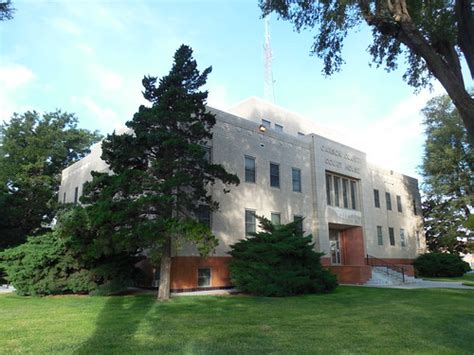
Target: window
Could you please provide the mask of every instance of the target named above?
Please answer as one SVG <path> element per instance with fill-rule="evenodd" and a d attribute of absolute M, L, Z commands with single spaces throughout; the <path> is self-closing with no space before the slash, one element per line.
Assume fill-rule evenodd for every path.
<path fill-rule="evenodd" d="M 401 196 L 397 195 L 396 198 L 397 204 L 397 208 L 398 212 L 402 213 L 402 209 Z"/>
<path fill-rule="evenodd" d="M 270 186 L 279 188 L 280 186 L 280 182 L 279 165 L 274 163 L 270 163 Z"/>
<path fill-rule="evenodd" d="M 400 229 L 400 243 L 401 247 L 405 247 L 406 245 L 406 238 L 404 229 Z"/>
<path fill-rule="evenodd" d="M 245 210 L 245 235 L 247 236 L 251 234 L 249 233 L 255 233 L 256 231 L 256 218 L 255 211 L 253 210 Z"/>
<path fill-rule="evenodd" d="M 272 224 L 276 225 L 280 225 L 281 223 L 281 214 L 279 213 L 271 213 L 271 220 Z"/>
<path fill-rule="evenodd" d="M 356 210 L 358 209 L 358 205 L 357 201 L 358 197 L 357 188 L 357 180 L 353 179 L 349 177 L 343 177 L 326 172 L 326 196 L 328 205 L 350 209 Z"/>
<path fill-rule="evenodd" d="M 292 181 L 293 191 L 297 192 L 301 192 L 301 171 L 300 169 L 292 168 Z"/>
<path fill-rule="evenodd" d="M 340 203 L 340 196 L 339 192 L 340 186 L 340 178 L 336 176 L 334 176 L 334 198 L 335 206 L 339 207 Z"/>
<path fill-rule="evenodd" d="M 378 245 L 383 245 L 383 237 L 382 226 L 377 226 L 377 235 Z"/>
<path fill-rule="evenodd" d="M 413 199 L 413 211 L 414 215 L 418 215 L 416 200 L 417 199 Z"/>
<path fill-rule="evenodd" d="M 380 203 L 379 190 L 375 189 L 373 190 L 374 194 L 374 204 L 376 208 L 380 208 Z"/>
<path fill-rule="evenodd" d="M 211 269 L 209 268 L 199 268 L 198 271 L 198 287 L 210 287 L 211 285 Z"/>
<path fill-rule="evenodd" d="M 419 231 L 418 230 L 414 233 L 416 234 L 416 240 L 418 250 L 420 247 L 421 249 L 421 244 Z"/>
<path fill-rule="evenodd" d="M 276 124 L 275 122 L 275 131 L 280 132 L 280 133 L 283 132 L 283 126 L 279 124 Z"/>
<path fill-rule="evenodd" d="M 386 192 L 385 194 L 386 200 L 386 204 L 387 210 L 392 210 L 391 200 L 391 196 L 389 192 Z"/>
<path fill-rule="evenodd" d="M 263 119 L 262 120 L 262 125 L 266 128 L 271 128 L 271 121 L 270 121 Z"/>
<path fill-rule="evenodd" d="M 255 183 L 256 179 L 256 169 L 255 158 L 249 156 L 245 156 L 245 181 L 248 182 Z"/>
<path fill-rule="evenodd" d="M 348 180 L 343 178 L 342 181 L 343 199 L 343 207 L 345 208 L 349 208 L 349 204 L 348 189 Z"/>
<path fill-rule="evenodd" d="M 299 132 L 297 134 L 299 139 L 300 138 L 304 138 L 305 136 L 305 134 L 301 132 Z"/>
<path fill-rule="evenodd" d="M 389 232 L 389 235 L 390 245 L 393 246 L 395 245 L 394 228 L 390 227 L 388 228 Z"/>
<path fill-rule="evenodd" d="M 74 205 L 77 205 L 78 199 L 78 187 L 75 187 L 74 196 Z"/>
<path fill-rule="evenodd" d="M 63 204 L 67 203 L 66 202 L 66 192 L 64 192 L 63 195 Z"/>
<path fill-rule="evenodd" d="M 357 202 L 356 195 L 357 197 L 356 188 L 356 182 L 352 180 L 350 181 L 351 193 L 351 208 L 354 210 L 358 209 L 357 208 Z"/>
<path fill-rule="evenodd" d="M 331 195 L 332 187 L 332 176 L 328 174 L 326 174 L 326 191 L 327 203 L 328 205 L 332 205 Z"/>
<path fill-rule="evenodd" d="M 209 206 L 208 206 L 203 205 L 199 207 L 197 211 L 196 216 L 199 222 L 210 228 L 211 228 L 211 212 Z"/>
<path fill-rule="evenodd" d="M 296 225 L 299 232 L 303 233 L 303 217 L 301 216 L 295 215 L 294 218 L 294 222 L 296 222 Z"/>
<path fill-rule="evenodd" d="M 205 152 L 204 155 L 204 160 L 206 160 L 210 165 L 212 162 L 212 160 L 211 147 L 205 146 L 203 147 Z"/>

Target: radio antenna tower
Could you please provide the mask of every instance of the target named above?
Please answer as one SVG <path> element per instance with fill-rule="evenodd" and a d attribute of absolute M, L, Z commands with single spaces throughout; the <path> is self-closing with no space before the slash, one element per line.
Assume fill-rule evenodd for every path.
<path fill-rule="evenodd" d="M 270 36 L 269 29 L 270 15 L 266 15 L 264 19 L 265 31 L 264 54 L 264 99 L 274 103 L 275 101 L 274 84 L 272 68 L 272 61 L 273 57 L 270 45 Z"/>

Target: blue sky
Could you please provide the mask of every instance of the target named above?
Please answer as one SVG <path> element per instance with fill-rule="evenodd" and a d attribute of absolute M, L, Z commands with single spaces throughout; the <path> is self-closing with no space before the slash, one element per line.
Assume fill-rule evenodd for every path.
<path fill-rule="evenodd" d="M 141 80 L 144 75 L 163 76 L 170 70 L 174 51 L 183 43 L 192 47 L 200 69 L 212 65 L 213 69 L 207 84 L 210 105 L 224 109 L 250 96 L 263 97 L 263 56 L 264 26 L 256 0 L 226 1 L 131 1 L 44 1 L 13 1 L 17 10 L 13 20 L 0 23 L 0 120 L 8 120 L 12 113 L 34 109 L 41 112 L 59 109 L 77 114 L 81 127 L 108 133 L 128 120 L 144 101 L 141 95 Z M 370 31 L 365 27 L 349 37 L 344 50 L 346 62 L 342 72 L 326 79 L 321 73 L 322 65 L 320 60 L 309 55 L 313 32 L 295 33 L 290 24 L 272 18 L 270 28 L 276 104 L 307 117 L 339 134 L 346 143 L 367 152 L 370 161 L 413 176 L 417 175 L 417 167 L 421 162 L 423 139 L 420 110 L 433 93 L 423 91 L 417 95 L 401 80 L 402 70 L 390 73 L 369 67 L 370 56 L 365 52 L 370 40 Z M 434 94 L 444 92 L 436 84 Z"/>

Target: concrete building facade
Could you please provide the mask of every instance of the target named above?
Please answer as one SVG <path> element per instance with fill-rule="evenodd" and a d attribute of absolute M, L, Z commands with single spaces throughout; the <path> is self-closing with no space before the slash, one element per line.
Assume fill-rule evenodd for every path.
<path fill-rule="evenodd" d="M 202 287 L 219 288 L 231 286 L 228 267 L 230 246 L 250 232 L 258 230 L 254 214 L 264 216 L 276 223 L 286 223 L 300 219 L 304 231 L 313 235 L 316 250 L 326 253 L 321 261 L 337 274 L 340 283 L 364 284 L 371 278 L 371 268 L 368 264 L 367 255 L 398 265 L 404 265 L 409 274 L 413 274 L 412 261 L 426 249 L 422 225 L 420 196 L 416 179 L 369 164 L 364 153 L 336 141 L 329 132 L 320 129 L 312 122 L 281 108 L 257 98 L 249 98 L 227 112 L 209 108 L 217 117 L 210 146 L 212 162 L 221 164 L 229 171 L 238 175 L 242 183 L 227 194 L 223 194 L 223 186 L 216 184 L 212 189 L 213 198 L 219 202 L 220 210 L 205 218 L 220 241 L 214 254 L 206 258 L 200 257 L 196 248 L 189 246 L 183 248 L 172 258 L 171 287 L 175 291 L 197 289 Z M 95 145 L 88 156 L 64 170 L 59 195 L 61 202 L 76 202 L 81 194 L 83 184 L 91 179 L 90 171 L 107 171 L 108 167 L 100 158 L 100 145 Z"/>

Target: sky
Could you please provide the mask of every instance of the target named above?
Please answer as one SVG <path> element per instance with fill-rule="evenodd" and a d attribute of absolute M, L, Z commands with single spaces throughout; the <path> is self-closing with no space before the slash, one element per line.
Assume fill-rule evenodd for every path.
<path fill-rule="evenodd" d="M 78 0 L 72 1 L 12 0 L 16 10 L 13 20 L 0 22 L 0 121 L 8 121 L 13 112 L 23 113 L 28 110 L 48 112 L 58 109 L 77 114 L 79 126 L 107 134 L 131 119 L 141 104 L 147 104 L 142 95 L 141 80 L 145 74 L 160 77 L 169 73 L 174 52 L 182 43 L 191 46 L 200 70 L 213 66 L 206 87 L 209 92 L 208 105 L 224 110 L 251 96 L 263 97 L 264 79 L 263 45 L 264 41 L 264 22 L 261 18 L 257 0 L 216 0 L 158 1 L 121 0 L 95 1 Z M 362 27 L 347 38 L 343 53 L 346 62 L 342 71 L 328 78 L 322 75 L 322 61 L 310 53 L 314 32 L 295 32 L 291 24 L 278 20 L 273 14 L 270 24 L 275 100 L 276 104 L 308 118 L 340 135 L 344 143 L 366 152 L 369 161 L 418 178 L 424 142 L 421 110 L 430 97 L 445 92 L 436 82 L 433 91 L 423 90 L 417 94 L 402 79 L 403 69 L 388 73 L 381 68 L 370 67 L 370 57 L 366 50 L 371 40 L 370 30 Z"/>

